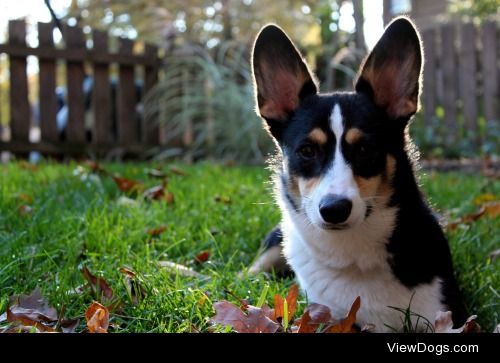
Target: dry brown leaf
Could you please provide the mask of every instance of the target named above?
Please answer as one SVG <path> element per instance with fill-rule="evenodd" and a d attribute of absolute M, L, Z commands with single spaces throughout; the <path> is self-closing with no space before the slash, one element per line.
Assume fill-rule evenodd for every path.
<path fill-rule="evenodd" d="M 212 322 L 227 326 L 228 325 L 232 327 L 235 332 L 242 333 L 275 333 L 281 326 L 269 318 L 269 310 L 259 308 L 249 305 L 246 309 L 247 315 L 239 308 L 227 301 L 221 301 L 214 304 L 214 308 L 216 311 L 216 316 L 212 318 Z"/>
<path fill-rule="evenodd" d="M 326 306 L 319 304 L 314 303 L 308 306 L 306 309 L 299 322 L 299 326 L 298 333 L 315 333 L 320 326 L 331 324 L 332 320 L 330 309 Z"/>
<path fill-rule="evenodd" d="M 90 160 L 88 160 L 83 163 L 90 169 L 91 172 L 98 173 L 106 174 L 108 173 L 98 162 Z"/>
<path fill-rule="evenodd" d="M 174 275 L 178 275 L 186 277 L 193 277 L 202 279 L 203 278 L 207 278 L 207 276 L 205 276 L 183 265 L 175 263 L 176 262 L 166 261 L 158 261 L 158 264 Z"/>
<path fill-rule="evenodd" d="M 147 233 L 149 235 L 152 237 L 156 237 L 158 236 L 166 230 L 166 226 L 165 225 L 161 225 L 161 226 L 154 228 L 148 230 Z"/>
<path fill-rule="evenodd" d="M 208 251 L 203 251 L 196 256 L 194 260 L 196 264 L 201 264 L 205 262 L 209 259 L 210 255 L 210 252 Z"/>
<path fill-rule="evenodd" d="M 24 161 L 19 162 L 19 166 L 20 168 L 34 172 L 36 172 L 38 169 L 38 165 L 31 163 L 28 162 L 23 160 Z"/>
<path fill-rule="evenodd" d="M 449 311 L 443 312 L 441 311 L 436 314 L 436 318 L 434 328 L 435 333 L 475 333 L 481 330 L 479 326 L 474 320 L 478 317 L 475 315 L 473 315 L 468 318 L 464 325 L 460 327 L 455 329 L 453 328 L 452 313 L 453 312 Z"/>
<path fill-rule="evenodd" d="M 481 194 L 474 199 L 474 204 L 479 205 L 480 205 L 486 202 L 497 201 L 495 200 L 499 199 L 496 195 L 489 193 L 483 193 L 485 194 Z"/>
<path fill-rule="evenodd" d="M 87 328 L 90 333 L 106 333 L 109 326 L 109 312 L 107 308 L 99 303 L 94 301 L 90 307 L 89 307 L 85 313 L 85 317 L 87 321 Z"/>
<path fill-rule="evenodd" d="M 88 281 L 94 293 L 97 293 L 98 289 L 102 295 L 106 300 L 111 301 L 113 297 L 113 291 L 107 282 L 103 278 L 94 276 L 88 269 L 85 265 L 81 270 L 81 272 L 86 280 Z"/>
<path fill-rule="evenodd" d="M 149 177 L 161 179 L 165 179 L 167 176 L 167 174 L 160 170 L 156 169 L 148 169 L 147 172 L 147 174 Z"/>
<path fill-rule="evenodd" d="M 117 185 L 121 192 L 136 192 L 141 191 L 143 187 L 142 183 L 139 182 L 131 179 L 119 177 L 114 175 L 112 177 L 113 180 Z"/>
<path fill-rule="evenodd" d="M 478 211 L 461 217 L 458 219 L 448 224 L 447 228 L 450 230 L 454 230 L 459 225 L 464 224 L 468 224 L 477 221 L 480 217 L 486 216 L 492 218 L 497 218 L 500 214 L 500 201 L 496 201 L 484 203 Z"/>
<path fill-rule="evenodd" d="M 290 287 L 286 298 L 288 314 L 288 321 L 292 321 L 295 311 L 296 311 L 297 301 L 299 289 L 297 284 L 295 284 Z M 274 298 L 274 321 L 281 321 L 284 316 L 284 299 L 280 296 L 276 294 Z"/>
<path fill-rule="evenodd" d="M 356 315 L 359 309 L 361 304 L 361 300 L 359 295 L 355 300 L 351 306 L 350 310 L 346 318 L 342 319 L 340 322 L 333 325 L 325 329 L 324 333 L 352 333 L 359 331 L 353 327 L 356 321 Z"/>
<path fill-rule="evenodd" d="M 18 195 L 18 199 L 28 204 L 32 204 L 33 200 L 33 198 L 29 195 L 25 193 L 21 193 L 19 194 Z"/>
<path fill-rule="evenodd" d="M 17 209 L 18 213 L 22 216 L 26 216 L 30 215 L 33 211 L 33 208 L 28 205 L 19 205 Z"/>
<path fill-rule="evenodd" d="M 58 322 L 57 312 L 54 308 L 49 306 L 48 301 L 41 295 L 41 291 L 37 288 L 29 295 L 14 296 L 10 298 L 10 302 L 5 314 L 5 317 L 8 322 L 12 323 L 8 331 L 14 332 L 21 331 L 31 331 L 33 327 L 39 332 L 56 332 L 55 328 Z M 61 322 L 70 322 L 65 320 L 64 320 Z"/>
<path fill-rule="evenodd" d="M 171 166 L 170 168 L 170 172 L 176 175 L 183 176 L 187 176 L 191 175 L 187 172 L 175 166 Z"/>
<path fill-rule="evenodd" d="M 218 195 L 217 194 L 214 198 L 214 201 L 218 203 L 227 204 L 225 205 L 230 205 L 232 202 L 231 198 Z"/>
<path fill-rule="evenodd" d="M 174 201 L 174 197 L 172 193 L 167 190 L 166 189 L 164 184 L 160 184 L 162 185 L 155 186 L 146 190 L 143 195 L 144 195 L 144 197 L 148 199 L 160 201 L 164 201 L 168 204 L 172 204 Z"/>
<path fill-rule="evenodd" d="M 500 201 L 496 201 L 492 202 L 488 202 L 483 204 L 484 210 L 485 208 L 484 214 L 489 217 L 492 218 L 498 218 L 496 217 L 500 216 Z"/>
<path fill-rule="evenodd" d="M 136 305 L 138 304 L 140 300 L 147 296 L 147 292 L 145 288 L 144 288 L 142 284 L 142 280 L 138 277 L 136 272 L 126 267 L 121 267 L 119 270 L 124 276 L 127 289 L 133 303 Z"/>

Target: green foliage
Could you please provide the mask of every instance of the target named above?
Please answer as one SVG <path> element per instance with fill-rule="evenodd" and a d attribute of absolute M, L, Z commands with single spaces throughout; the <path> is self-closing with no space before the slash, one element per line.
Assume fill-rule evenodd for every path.
<path fill-rule="evenodd" d="M 268 154 L 273 151 L 274 146 L 270 138 L 263 129 L 262 121 L 256 116 L 248 52 L 245 47 L 235 46 L 228 42 L 217 48 L 216 56 L 213 56 L 200 47 L 192 47 L 190 54 L 167 57 L 163 78 L 149 94 L 145 104 L 148 115 L 164 125 L 166 129 L 167 144 L 181 146 L 183 151 L 195 158 L 210 157 L 220 160 L 231 160 L 246 163 L 263 163 Z"/>
<path fill-rule="evenodd" d="M 500 0 L 449 0 L 449 11 L 454 14 L 465 15 L 473 16 L 479 19 L 484 19 L 490 16 L 498 15 L 500 7 Z"/>

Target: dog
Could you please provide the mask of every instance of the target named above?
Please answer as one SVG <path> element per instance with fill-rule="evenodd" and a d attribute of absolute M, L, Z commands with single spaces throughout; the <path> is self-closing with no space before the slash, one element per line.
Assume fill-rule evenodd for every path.
<path fill-rule="evenodd" d="M 274 177 L 275 195 L 282 214 L 281 224 L 266 237 L 267 250 L 250 269 L 252 273 L 268 270 L 277 265 L 284 271 L 290 266 L 308 300 L 328 306 L 336 318 L 345 317 L 355 298 L 361 296 L 361 307 L 357 314 L 357 325 L 374 324 L 377 332 L 404 330 L 404 314 L 398 310 L 411 311 L 412 326 L 418 331 L 424 331 L 434 323 L 437 312 L 451 310 L 455 326 L 463 324 L 467 315 L 454 274 L 449 246 L 438 222 L 422 196 L 415 176 L 417 152 L 409 137 L 408 126 L 418 108 L 422 82 L 423 52 L 419 33 L 410 18 L 400 17 L 392 21 L 360 68 L 353 92 L 319 93 L 317 81 L 300 53 L 286 34 L 277 25 L 267 25 L 258 34 L 252 51 L 252 67 L 258 113 L 278 147 Z"/>

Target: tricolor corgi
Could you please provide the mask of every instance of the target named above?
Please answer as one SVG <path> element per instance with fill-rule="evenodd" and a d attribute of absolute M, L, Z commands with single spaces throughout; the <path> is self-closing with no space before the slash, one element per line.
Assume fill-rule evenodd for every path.
<path fill-rule="evenodd" d="M 437 312 L 451 310 L 455 325 L 461 325 L 466 319 L 466 312 L 454 275 L 449 246 L 440 226 L 423 197 L 415 177 L 416 152 L 408 133 L 409 122 L 418 109 L 422 79 L 423 57 L 421 41 L 415 26 L 408 18 L 400 17 L 392 22 L 360 68 L 354 92 L 319 94 L 317 81 L 299 52 L 284 31 L 274 25 L 265 26 L 258 35 L 253 48 L 252 64 L 258 112 L 279 150 L 275 170 L 275 194 L 282 213 L 282 223 L 267 237 L 269 248 L 250 269 L 254 272 L 271 268 L 282 254 L 293 271 L 308 301 L 329 306 L 334 317 L 344 317 L 357 296 L 361 296 L 361 307 L 357 315 L 357 325 L 374 324 L 376 331 L 402 331 L 405 317 L 398 309 L 411 310 L 413 323 L 421 332 L 434 322 Z"/>

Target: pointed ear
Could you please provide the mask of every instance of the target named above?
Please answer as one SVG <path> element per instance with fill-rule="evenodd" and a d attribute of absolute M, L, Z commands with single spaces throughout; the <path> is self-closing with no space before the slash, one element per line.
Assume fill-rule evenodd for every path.
<path fill-rule="evenodd" d="M 252 67 L 256 97 L 259 113 L 268 123 L 271 133 L 276 137 L 275 133 L 300 104 L 301 100 L 310 95 L 318 92 L 318 87 L 308 67 L 299 52 L 282 29 L 275 25 L 268 25 L 261 30 L 257 37 L 253 48 L 252 59 Z"/>
<path fill-rule="evenodd" d="M 408 119 L 418 110 L 420 89 L 421 89 L 422 59 L 423 55 L 420 37 L 413 23 L 408 18 L 400 17 L 392 21 L 375 47 L 365 60 L 356 83 L 356 91 L 370 96 L 376 105 L 384 109 L 389 117 L 393 119 L 402 118 Z"/>

